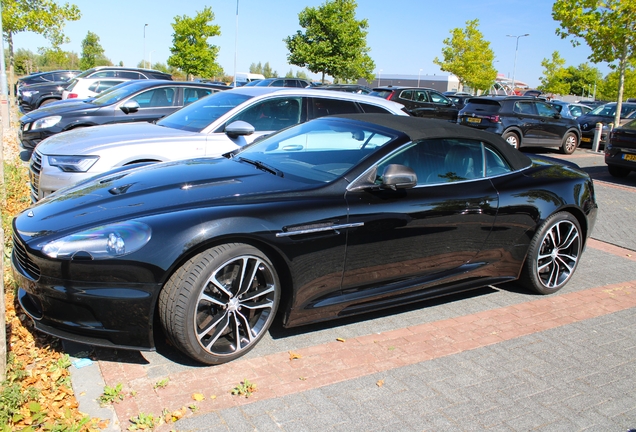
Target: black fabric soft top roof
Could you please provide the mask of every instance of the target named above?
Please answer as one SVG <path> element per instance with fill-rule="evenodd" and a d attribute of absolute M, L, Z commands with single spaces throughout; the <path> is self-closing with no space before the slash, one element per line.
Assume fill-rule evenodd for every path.
<path fill-rule="evenodd" d="M 413 141 L 428 139 L 448 138 L 469 139 L 484 141 L 493 145 L 506 159 L 514 170 L 522 169 L 531 165 L 531 159 L 526 155 L 515 149 L 498 135 L 449 122 L 445 120 L 383 114 L 342 114 L 331 117 L 362 121 L 398 131 L 404 133 Z"/>

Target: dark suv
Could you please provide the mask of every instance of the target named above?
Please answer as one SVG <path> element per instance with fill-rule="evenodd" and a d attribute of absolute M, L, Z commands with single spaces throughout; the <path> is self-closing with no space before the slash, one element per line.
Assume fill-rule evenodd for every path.
<path fill-rule="evenodd" d="M 446 96 L 435 90 L 429 88 L 407 87 L 397 87 L 389 86 L 385 87 L 374 88 L 371 95 L 380 97 L 403 104 L 405 108 L 411 115 L 421 117 L 446 119 L 454 122 L 457 118 L 458 113 L 458 109 L 452 101 Z"/>
<path fill-rule="evenodd" d="M 572 154 L 578 146 L 581 134 L 577 120 L 562 117 L 555 108 L 545 101 L 533 97 L 517 96 L 471 97 L 459 114 L 457 122 L 463 125 L 493 132 L 502 136 L 509 144 L 518 149 L 525 146 L 559 147 L 564 154 Z"/>
<path fill-rule="evenodd" d="M 579 122 L 582 133 L 582 143 L 592 143 L 595 133 L 596 123 L 602 123 L 603 125 L 600 141 L 604 143 L 607 138 L 607 133 L 609 129 L 607 125 L 614 122 L 615 115 L 617 106 L 617 102 L 612 102 L 597 107 L 588 113 L 578 117 L 577 120 Z M 625 120 L 632 112 L 636 111 L 636 103 L 623 103 L 621 109 L 620 118 Z"/>

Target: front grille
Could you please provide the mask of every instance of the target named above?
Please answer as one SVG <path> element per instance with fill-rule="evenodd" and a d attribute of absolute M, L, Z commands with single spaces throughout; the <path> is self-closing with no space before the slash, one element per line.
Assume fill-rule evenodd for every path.
<path fill-rule="evenodd" d="M 30 181 L 31 199 L 33 203 L 37 202 L 39 198 L 39 186 L 40 176 L 42 165 L 42 157 L 39 152 L 35 151 L 32 155 L 30 163 Z"/>
<path fill-rule="evenodd" d="M 38 280 L 41 274 L 39 267 L 30 259 L 27 253 L 26 248 L 19 238 L 14 233 L 13 238 L 13 253 L 14 259 L 21 268 L 34 280 Z"/>

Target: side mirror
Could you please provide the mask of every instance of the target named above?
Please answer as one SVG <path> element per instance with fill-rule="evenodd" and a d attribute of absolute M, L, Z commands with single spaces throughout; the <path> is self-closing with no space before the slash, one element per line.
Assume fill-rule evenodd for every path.
<path fill-rule="evenodd" d="M 231 137 L 246 136 L 253 134 L 255 132 L 255 128 L 250 124 L 244 121 L 235 121 L 226 126 L 225 131 L 226 134 Z"/>
<path fill-rule="evenodd" d="M 382 177 L 382 182 L 379 186 L 384 189 L 390 189 L 394 190 L 412 188 L 417 185 L 417 174 L 409 167 L 398 164 L 390 164 L 385 167 Z"/>
<path fill-rule="evenodd" d="M 140 108 L 138 102 L 133 100 L 129 100 L 120 106 L 120 109 L 126 114 L 137 112 Z"/>
<path fill-rule="evenodd" d="M 555 113 L 557 114 L 554 114 L 554 118 L 557 119 L 561 119 L 562 117 L 563 116 L 559 113 Z"/>

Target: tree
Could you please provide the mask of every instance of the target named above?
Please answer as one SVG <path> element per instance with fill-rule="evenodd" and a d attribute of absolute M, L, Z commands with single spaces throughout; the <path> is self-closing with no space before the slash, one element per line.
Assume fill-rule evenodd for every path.
<path fill-rule="evenodd" d="M 366 42 L 368 23 L 367 19 L 355 20 L 355 12 L 357 5 L 355 0 L 327 0 L 319 8 L 307 7 L 299 13 L 299 24 L 306 32 L 299 31 L 294 35 L 285 39 L 286 45 L 289 52 L 287 58 L 289 63 L 300 67 L 304 67 L 312 72 L 321 74 L 323 84 L 326 75 L 330 75 L 336 80 L 356 79 L 362 77 L 370 81 L 374 78 L 373 71 L 376 65 L 368 54 L 370 50 Z"/>
<path fill-rule="evenodd" d="M 478 29 L 479 19 L 466 21 L 466 29 L 456 28 L 450 31 L 451 37 L 443 40 L 445 46 L 442 50 L 443 61 L 436 57 L 433 61 L 444 71 L 450 72 L 457 76 L 461 84 L 469 87 L 474 90 L 488 90 L 495 81 L 497 72 L 493 65 L 495 54 L 490 48 L 490 43 L 484 39 L 482 34 Z"/>
<path fill-rule="evenodd" d="M 270 66 L 269 62 L 266 62 L 263 67 L 262 72 L 265 78 L 279 77 L 277 71 L 272 70 L 271 66 Z"/>
<path fill-rule="evenodd" d="M 172 26 L 174 30 L 173 37 L 173 45 L 170 49 L 172 54 L 167 60 L 168 65 L 180 69 L 190 77 L 195 75 L 205 77 L 215 76 L 224 74 L 222 68 L 216 61 L 219 50 L 219 47 L 208 43 L 208 38 L 221 35 L 220 26 L 211 24 L 214 19 L 214 15 L 210 7 L 206 7 L 193 18 L 185 16 L 177 16 Z"/>
<path fill-rule="evenodd" d="M 541 84 L 537 88 L 543 92 L 555 94 L 566 95 L 570 93 L 570 85 L 567 81 L 567 71 L 565 67 L 565 60 L 560 55 L 558 51 L 554 51 L 552 54 L 552 59 L 550 60 L 546 58 L 540 63 L 544 68 L 544 73 L 540 80 Z"/>
<path fill-rule="evenodd" d="M 58 48 L 69 40 L 62 31 L 66 21 L 75 21 L 80 19 L 81 14 L 77 6 L 66 3 L 60 6 L 53 0 L 2 0 L 2 12 L 3 36 L 8 43 L 9 53 L 9 64 L 10 82 L 13 82 L 14 61 L 13 54 L 13 35 L 26 31 L 34 32 L 42 35 L 49 40 L 54 48 Z M 13 93 L 13 85 L 9 86 Z"/>
<path fill-rule="evenodd" d="M 598 69 L 589 65 L 587 62 L 578 66 L 579 67 L 569 66 L 566 70 L 566 76 L 565 80 L 569 83 L 569 90 L 570 94 L 579 95 L 585 95 L 586 93 L 593 94 L 594 86 L 602 80 L 602 75 Z"/>
<path fill-rule="evenodd" d="M 99 41 L 99 37 L 95 33 L 88 31 L 87 35 L 82 42 L 82 51 L 80 63 L 80 69 L 85 70 L 95 67 L 97 64 L 97 60 L 104 57 L 104 50 Z"/>
<path fill-rule="evenodd" d="M 597 94 L 597 98 L 603 100 L 617 100 L 618 94 L 618 89 L 619 75 L 618 71 L 613 71 L 606 76 L 605 79 L 599 82 Z M 636 98 L 636 62 L 631 62 L 626 69 L 624 79 L 624 92 L 623 96 L 625 99 L 630 98 Z"/>
<path fill-rule="evenodd" d="M 572 43 L 574 47 L 580 45 L 579 39 L 583 39 L 593 52 L 588 58 L 594 63 L 605 62 L 618 71 L 618 85 L 617 106 L 614 123 L 619 124 L 624 89 L 625 75 L 629 60 L 636 57 L 636 0 L 556 0 L 553 5 L 552 14 L 553 18 L 561 23 L 561 27 L 556 29 L 556 34 L 563 39 L 573 36 Z"/>

